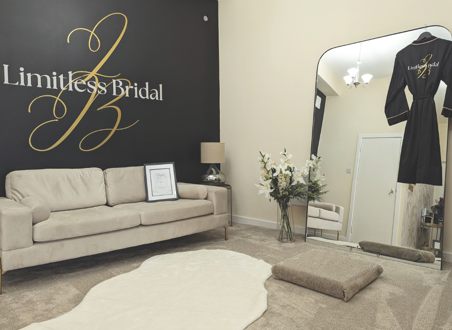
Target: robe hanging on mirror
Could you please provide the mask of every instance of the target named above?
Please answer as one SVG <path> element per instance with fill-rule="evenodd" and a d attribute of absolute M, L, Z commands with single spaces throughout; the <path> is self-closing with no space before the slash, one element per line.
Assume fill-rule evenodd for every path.
<path fill-rule="evenodd" d="M 431 37 L 414 42 L 397 53 L 392 76 L 385 105 L 385 113 L 390 126 L 407 120 L 403 141 L 399 166 L 398 182 L 412 184 L 421 183 L 442 186 L 442 174 L 441 157 L 437 117 L 434 96 L 438 89 L 441 80 L 446 83 L 447 88 L 442 115 L 446 117 L 452 117 L 452 42 L 432 36 Z M 405 91 L 406 85 L 413 96 L 413 102 L 410 109 L 406 98 Z"/>

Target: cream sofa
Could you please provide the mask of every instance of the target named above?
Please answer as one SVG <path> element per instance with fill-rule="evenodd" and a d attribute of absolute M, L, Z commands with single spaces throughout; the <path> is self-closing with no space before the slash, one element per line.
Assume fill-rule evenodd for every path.
<path fill-rule="evenodd" d="M 308 213 L 307 228 L 311 228 L 314 229 L 314 237 L 315 235 L 315 230 L 320 228 L 321 232 L 321 236 L 323 230 L 328 230 L 337 231 L 337 241 L 339 238 L 339 233 L 342 229 L 342 225 L 344 212 L 344 207 L 329 203 L 315 202 L 310 202 L 308 205 Z"/>
<path fill-rule="evenodd" d="M 0 197 L 0 294 L 1 292 L 1 274 L 7 271 L 101 253 L 178 237 L 221 227 L 225 227 L 225 236 L 227 240 L 227 189 L 219 187 L 178 183 L 180 200 L 146 203 L 146 195 L 143 165 L 138 167 L 113 168 L 103 171 L 98 168 L 25 170 L 10 172 L 6 178 L 6 197 Z"/>

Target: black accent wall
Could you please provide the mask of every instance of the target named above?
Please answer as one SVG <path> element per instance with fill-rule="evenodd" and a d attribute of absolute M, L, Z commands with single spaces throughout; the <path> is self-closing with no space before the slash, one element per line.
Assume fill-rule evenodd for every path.
<path fill-rule="evenodd" d="M 178 181 L 196 182 L 208 166 L 200 164 L 200 141 L 219 141 L 219 66 L 218 39 L 218 6 L 216 0 L 63 0 L 40 0 L 36 1 L 0 1 L 0 156 L 0 195 L 4 196 L 4 178 L 10 171 L 24 169 L 97 167 L 103 168 L 129 166 L 157 162 L 175 162 Z M 120 96 L 128 83 L 132 84 L 127 95 Z"/>

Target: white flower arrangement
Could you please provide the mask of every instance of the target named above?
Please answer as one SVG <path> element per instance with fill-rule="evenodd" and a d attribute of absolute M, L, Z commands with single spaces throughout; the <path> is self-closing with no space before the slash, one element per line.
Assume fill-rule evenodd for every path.
<path fill-rule="evenodd" d="M 293 156 L 284 149 L 284 151 L 280 153 L 283 157 L 280 161 L 281 165 L 276 165 L 276 163 L 272 161 L 270 154 L 260 152 L 260 156 L 258 159 L 261 165 L 261 169 L 263 172 L 260 177 L 260 183 L 255 185 L 259 188 L 259 194 L 265 194 L 265 198 L 272 198 L 279 203 L 289 203 L 290 199 L 303 197 L 305 194 L 304 188 L 306 184 L 303 178 L 303 171 L 297 168 L 292 164 L 291 159 Z"/>
<path fill-rule="evenodd" d="M 299 169 L 294 166 L 291 161 L 292 155 L 285 150 L 280 153 L 283 157 L 280 161 L 281 165 L 277 165 L 272 160 L 270 154 L 260 152 L 259 160 L 263 172 L 260 177 L 260 183 L 256 184 L 259 189 L 259 194 L 265 194 L 265 198 L 273 198 L 278 204 L 281 216 L 281 223 L 279 224 L 278 241 L 293 241 L 293 233 L 289 215 L 289 201 L 296 198 L 300 199 L 306 196 L 309 201 L 318 200 L 320 195 L 324 194 L 323 188 L 326 187 L 321 182 L 325 180 L 325 176 L 320 173 L 321 158 L 314 155 L 308 160 L 303 168 Z"/>

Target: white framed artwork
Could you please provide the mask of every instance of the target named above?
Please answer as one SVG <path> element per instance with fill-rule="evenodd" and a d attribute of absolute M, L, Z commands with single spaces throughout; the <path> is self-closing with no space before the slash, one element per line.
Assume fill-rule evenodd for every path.
<path fill-rule="evenodd" d="M 174 162 L 170 162 L 168 163 L 160 163 L 144 164 L 145 177 L 146 187 L 147 201 L 150 202 L 166 200 L 175 200 L 179 199 L 177 187 L 177 182 Z"/>

